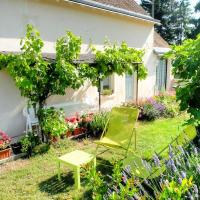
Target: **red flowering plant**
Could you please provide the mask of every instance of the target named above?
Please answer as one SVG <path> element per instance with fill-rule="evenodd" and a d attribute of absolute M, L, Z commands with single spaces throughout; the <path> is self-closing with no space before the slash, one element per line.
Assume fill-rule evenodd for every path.
<path fill-rule="evenodd" d="M 0 150 L 3 150 L 7 148 L 7 146 L 8 148 L 11 142 L 11 139 L 6 133 L 1 130 L 0 131 Z"/>
<path fill-rule="evenodd" d="M 80 134 L 81 132 L 85 132 L 86 130 L 87 124 L 91 122 L 93 118 L 93 113 L 90 113 L 82 115 L 81 116 L 77 113 L 73 116 L 67 117 L 65 120 L 67 124 L 68 128 L 68 130 L 76 135 L 75 132 L 79 133 Z"/>

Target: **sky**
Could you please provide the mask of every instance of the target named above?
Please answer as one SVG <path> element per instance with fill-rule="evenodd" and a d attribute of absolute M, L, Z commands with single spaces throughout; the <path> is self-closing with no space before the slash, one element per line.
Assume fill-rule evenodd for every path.
<path fill-rule="evenodd" d="M 198 1 L 199 3 L 200 0 L 190 0 L 191 5 L 193 9 L 194 9 L 194 8 Z M 197 14 L 197 13 L 194 14 L 196 18 L 197 17 L 200 16 L 200 13 Z"/>

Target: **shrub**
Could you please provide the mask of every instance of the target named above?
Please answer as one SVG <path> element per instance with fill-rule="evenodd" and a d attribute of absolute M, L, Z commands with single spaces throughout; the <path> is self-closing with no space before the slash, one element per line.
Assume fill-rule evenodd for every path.
<path fill-rule="evenodd" d="M 48 144 L 42 143 L 44 144 L 40 144 L 34 147 L 32 151 L 34 155 L 35 154 L 41 154 L 46 153 L 49 149 L 50 148 L 49 144 Z"/>
<path fill-rule="evenodd" d="M 41 126 L 42 130 L 47 136 L 51 136 L 58 137 L 65 133 L 66 133 L 67 129 L 67 125 L 65 119 L 65 114 L 63 110 L 62 109 L 58 110 L 54 109 L 56 108 L 51 107 L 51 108 L 44 109 L 40 111 L 41 116 L 42 114 L 42 119 Z"/>
<path fill-rule="evenodd" d="M 158 102 L 165 106 L 164 117 L 174 117 L 178 115 L 179 113 L 179 104 L 176 100 L 176 97 L 171 95 L 157 95 L 159 96 L 155 96 L 154 99 Z"/>
<path fill-rule="evenodd" d="M 88 126 L 89 130 L 90 133 L 95 136 L 100 136 L 98 135 L 102 134 L 103 131 L 105 127 L 107 120 L 108 122 L 109 116 L 109 112 L 98 112 L 100 113 L 95 113 L 93 116 L 92 120 L 89 124 Z"/>
<path fill-rule="evenodd" d="M 10 146 L 11 140 L 11 139 L 6 133 L 1 130 L 0 131 L 0 150 L 3 150 Z"/>
<path fill-rule="evenodd" d="M 23 136 L 20 140 L 21 146 L 22 144 L 22 148 L 21 150 L 23 153 L 27 153 L 29 157 L 32 153 L 32 149 L 37 145 L 40 144 L 40 140 L 38 135 L 34 133 L 30 132 L 29 132 Z"/>
<path fill-rule="evenodd" d="M 141 112 L 140 117 L 140 119 L 151 121 L 156 119 L 160 117 L 160 113 L 159 110 L 155 108 L 152 104 L 148 103 L 144 105 Z"/>

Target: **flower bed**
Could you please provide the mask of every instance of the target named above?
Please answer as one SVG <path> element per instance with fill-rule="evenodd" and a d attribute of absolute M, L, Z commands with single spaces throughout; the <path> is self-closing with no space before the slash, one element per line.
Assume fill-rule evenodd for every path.
<path fill-rule="evenodd" d="M 179 109 L 179 105 L 176 101 L 176 97 L 171 95 L 159 95 L 146 99 L 146 100 L 139 103 L 139 105 L 129 103 L 129 104 L 125 106 L 134 106 L 139 108 L 140 109 L 139 120 L 145 121 L 143 120 L 150 121 L 163 117 L 166 118 L 172 118 L 176 116 L 180 113 Z"/>
<path fill-rule="evenodd" d="M 103 199 L 107 200 L 114 199 L 159 199 L 157 200 L 174 199 L 172 200 L 179 199 L 200 199 L 199 189 L 200 191 L 200 150 L 192 144 L 190 144 L 189 148 L 185 149 L 181 146 L 177 148 L 172 148 L 172 146 L 169 146 L 169 158 L 163 162 L 157 155 L 153 155 L 152 162 L 148 162 L 144 160 L 140 163 L 133 162 L 133 166 L 122 167 L 122 163 L 118 162 L 115 163 L 113 171 L 113 174 L 103 175 L 93 170 L 89 172 L 87 177 L 89 186 L 90 186 L 93 192 L 93 199 Z M 143 175 L 142 170 L 146 169 L 150 174 L 157 171 L 157 174 L 154 179 L 148 177 L 145 179 L 139 177 Z"/>
<path fill-rule="evenodd" d="M 0 160 L 3 159 L 10 157 L 11 153 L 10 142 L 11 144 L 11 139 L 6 133 L 1 130 L 0 131 Z"/>
<path fill-rule="evenodd" d="M 86 133 L 87 129 L 87 124 L 91 122 L 93 119 L 93 113 L 90 113 L 82 115 L 81 116 L 77 113 L 73 116 L 69 117 L 68 116 L 65 120 L 67 124 L 68 129 L 66 133 L 67 138 L 68 137 L 82 135 L 80 134 Z"/>

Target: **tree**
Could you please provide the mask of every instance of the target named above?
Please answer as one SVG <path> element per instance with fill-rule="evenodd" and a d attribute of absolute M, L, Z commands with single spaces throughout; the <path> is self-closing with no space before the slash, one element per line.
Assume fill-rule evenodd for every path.
<path fill-rule="evenodd" d="M 76 89 L 80 87 L 84 82 L 86 78 L 84 73 L 87 69 L 87 65 L 76 64 L 75 65 L 73 61 L 79 57 L 81 46 L 81 39 L 70 32 L 67 32 L 66 35 L 57 40 L 56 45 L 56 58 L 52 61 L 44 59 L 42 55 L 42 48 L 44 45 L 43 41 L 41 40 L 39 32 L 30 25 L 27 25 L 27 30 L 26 35 L 21 41 L 21 53 L 16 55 L 13 54 L 7 55 L 0 54 L 0 67 L 5 66 L 10 74 L 13 78 L 23 97 L 27 98 L 29 102 L 34 108 L 38 107 L 40 108 L 36 111 L 41 126 L 42 125 L 43 117 L 42 111 L 48 97 L 52 95 L 64 95 L 66 91 L 66 88 L 71 88 Z"/>
<path fill-rule="evenodd" d="M 147 75 L 147 70 L 144 65 L 142 58 L 143 60 L 144 51 L 142 50 L 138 50 L 133 48 L 129 48 L 126 42 L 122 42 L 120 46 L 116 45 L 117 44 L 112 45 L 108 42 L 105 42 L 104 50 L 103 51 L 97 50 L 93 47 L 93 51 L 95 54 L 95 61 L 91 68 L 90 75 L 86 76 L 91 80 L 92 84 L 98 87 L 99 97 L 99 110 L 101 106 L 101 100 L 100 96 L 101 90 L 100 91 L 101 85 L 101 81 L 103 80 L 114 73 L 121 75 L 125 73 L 127 73 L 131 75 L 135 71 L 137 71 L 139 80 L 140 79 L 145 79 Z"/>
<path fill-rule="evenodd" d="M 197 35 L 200 34 L 200 17 L 198 18 L 193 18 L 191 19 L 191 23 L 193 26 L 191 31 L 188 35 L 188 37 L 193 39 L 196 38 Z M 200 1 L 196 4 L 195 8 L 195 12 L 197 13 L 200 13 Z"/>
<path fill-rule="evenodd" d="M 157 32 L 168 42 L 171 44 L 180 44 L 187 35 L 190 30 L 190 26 L 189 25 L 191 12 L 189 6 L 190 5 L 188 0 L 180 0 L 182 1 L 174 0 L 175 1 L 167 0 L 141 0 L 141 5 L 148 13 L 152 13 L 152 2 L 154 2 L 154 17 L 159 20 L 160 20 L 161 25 L 157 26 L 156 27 Z"/>
<path fill-rule="evenodd" d="M 52 95 L 64 95 L 66 88 L 71 88 L 75 89 L 80 87 L 83 83 L 85 79 L 84 78 L 83 73 L 85 69 L 85 65 L 78 65 L 73 63 L 73 60 L 78 58 L 80 53 L 81 45 L 81 39 L 69 32 L 64 36 L 57 40 L 56 45 L 56 56 L 55 61 L 50 61 L 43 58 L 42 53 L 42 48 L 44 44 L 40 37 L 39 32 L 30 25 L 27 25 L 27 31 L 26 36 L 21 41 L 21 49 L 22 53 L 15 55 L 8 55 L 8 60 L 9 60 L 7 68 L 10 74 L 14 79 L 18 88 L 20 89 L 21 95 L 29 99 L 30 103 L 36 106 L 38 103 L 39 108 L 43 108 L 46 103 L 47 98 Z"/>
<path fill-rule="evenodd" d="M 200 34 L 195 40 L 189 39 L 184 41 L 182 45 L 180 46 L 174 46 L 170 52 L 166 54 L 166 57 L 171 57 L 173 60 L 173 74 L 179 78 L 179 85 L 176 90 L 177 100 L 180 101 L 180 108 L 182 111 L 186 110 L 191 116 L 190 120 L 187 122 L 192 123 L 194 123 L 198 125 L 200 124 L 200 52 Z"/>

